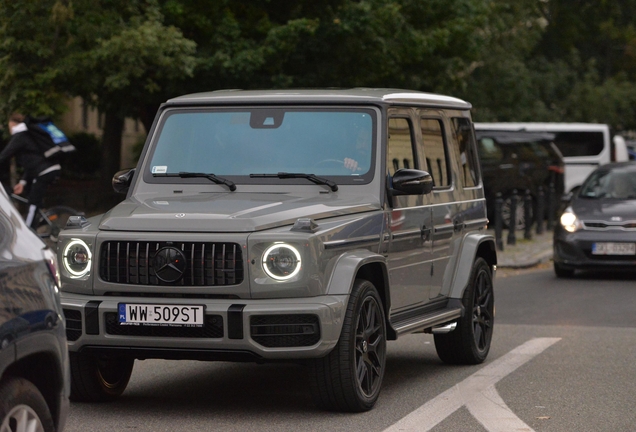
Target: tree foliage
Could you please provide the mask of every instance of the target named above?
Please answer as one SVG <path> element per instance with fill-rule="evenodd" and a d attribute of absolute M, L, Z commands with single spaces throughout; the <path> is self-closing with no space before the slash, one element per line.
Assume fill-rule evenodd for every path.
<path fill-rule="evenodd" d="M 473 103 L 475 120 L 506 121 L 573 121 L 609 123 L 616 129 L 636 129 L 636 0 L 214 0 L 0 0 L 0 113 L 16 110 L 41 114 L 60 114 L 65 96 L 81 96 L 107 114 L 103 150 L 109 176 L 117 166 L 123 116 L 137 117 L 148 128 L 160 103 L 180 94 L 229 88 L 351 87 L 358 86 L 406 88 L 457 95 Z"/>

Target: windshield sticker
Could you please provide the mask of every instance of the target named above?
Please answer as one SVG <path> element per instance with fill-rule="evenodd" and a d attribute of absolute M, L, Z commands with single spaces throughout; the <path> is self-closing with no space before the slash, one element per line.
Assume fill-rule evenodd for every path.
<path fill-rule="evenodd" d="M 167 166 L 153 166 L 151 172 L 154 174 L 167 173 Z"/>

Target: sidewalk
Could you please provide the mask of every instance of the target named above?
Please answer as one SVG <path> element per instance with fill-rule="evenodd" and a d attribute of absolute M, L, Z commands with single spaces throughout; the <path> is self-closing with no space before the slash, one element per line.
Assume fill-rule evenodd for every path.
<path fill-rule="evenodd" d="M 520 231 L 516 232 L 516 245 L 511 245 L 507 244 L 508 234 L 508 230 L 504 230 L 502 236 L 504 251 L 497 250 L 497 259 L 499 268 L 526 268 L 533 267 L 541 263 L 549 261 L 552 257 L 552 243 L 553 231 L 546 231 L 538 236 L 533 230 L 532 238 L 528 240 L 524 239 L 524 232 Z M 494 237 L 495 233 L 494 230 L 488 230 Z"/>

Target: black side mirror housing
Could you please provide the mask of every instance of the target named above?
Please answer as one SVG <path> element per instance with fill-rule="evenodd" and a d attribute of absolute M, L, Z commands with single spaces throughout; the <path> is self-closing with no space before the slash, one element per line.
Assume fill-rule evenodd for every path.
<path fill-rule="evenodd" d="M 392 183 L 390 191 L 393 196 L 404 195 L 420 195 L 430 193 L 434 184 L 432 176 L 427 171 L 412 169 L 401 169 L 396 171 L 392 178 Z"/>
<path fill-rule="evenodd" d="M 132 182 L 136 169 L 134 168 L 124 170 L 120 171 L 115 174 L 112 179 L 112 187 L 116 193 L 126 194 L 127 193 Z"/>

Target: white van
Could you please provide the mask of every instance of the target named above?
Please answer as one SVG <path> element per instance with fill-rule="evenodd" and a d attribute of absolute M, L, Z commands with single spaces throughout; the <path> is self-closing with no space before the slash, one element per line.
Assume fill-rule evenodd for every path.
<path fill-rule="evenodd" d="M 628 160 L 628 155 L 624 139 L 618 135 L 612 139 L 609 126 L 605 124 L 576 123 L 499 123 L 475 123 L 475 130 L 520 131 L 547 132 L 555 135 L 554 142 L 563 155 L 565 164 L 565 193 L 570 192 L 579 187 L 587 176 L 598 166 L 610 162 Z"/>

